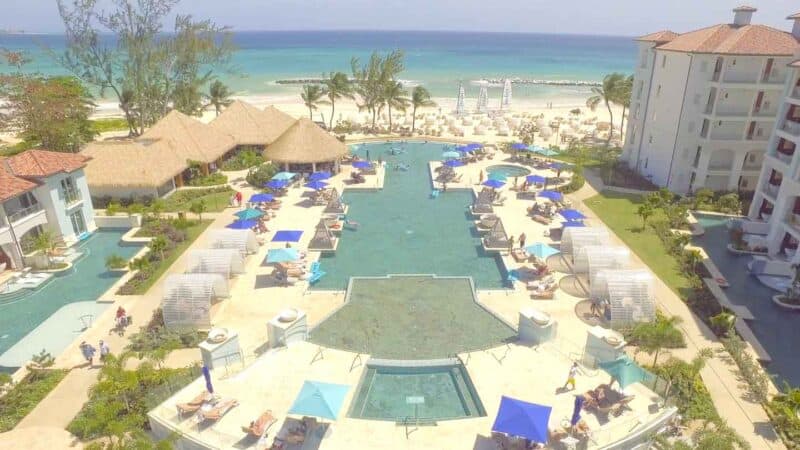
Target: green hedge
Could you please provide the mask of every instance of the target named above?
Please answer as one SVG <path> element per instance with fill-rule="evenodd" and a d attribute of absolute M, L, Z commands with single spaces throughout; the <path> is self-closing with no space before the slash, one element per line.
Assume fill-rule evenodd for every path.
<path fill-rule="evenodd" d="M 42 399 L 48 395 L 67 374 L 68 370 L 42 370 L 29 373 L 24 379 L 17 384 L 5 395 L 0 398 L 0 432 L 5 432 L 14 428 Z"/>

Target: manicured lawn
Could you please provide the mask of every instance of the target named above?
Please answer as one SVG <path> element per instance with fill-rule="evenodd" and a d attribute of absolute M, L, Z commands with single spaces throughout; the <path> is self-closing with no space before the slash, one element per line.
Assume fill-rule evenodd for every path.
<path fill-rule="evenodd" d="M 194 201 L 204 200 L 207 207 L 207 212 L 221 212 L 229 205 L 229 201 L 234 191 L 229 187 L 224 188 L 218 188 L 177 191 L 165 200 L 165 210 L 172 212 L 187 212 Z"/>
<path fill-rule="evenodd" d="M 195 225 L 191 226 L 186 229 L 186 239 L 178 244 L 163 260 L 158 262 L 153 274 L 146 280 L 141 283 L 133 293 L 135 295 L 141 295 L 146 293 L 152 286 L 175 262 L 202 233 L 213 221 L 211 220 L 204 220 Z"/>
<path fill-rule="evenodd" d="M 91 121 L 91 126 L 92 130 L 96 133 L 101 133 L 113 131 L 125 131 L 130 130 L 127 121 L 123 118 L 105 118 L 103 119 L 96 119 Z"/>
<path fill-rule="evenodd" d="M 0 399 L 0 432 L 5 432 L 14 428 L 42 399 L 48 395 L 67 374 L 68 370 L 47 370 L 30 374 Z"/>
<path fill-rule="evenodd" d="M 679 294 L 690 287 L 689 281 L 682 274 L 682 270 L 675 258 L 668 254 L 661 241 L 652 229 L 648 228 L 643 231 L 641 218 L 636 214 L 639 205 L 642 201 L 642 196 L 606 192 L 586 200 L 585 204 L 596 213 L 601 220 L 629 246 L 649 267 L 661 279 L 674 291 Z M 654 217 L 649 220 L 658 218 Z"/>

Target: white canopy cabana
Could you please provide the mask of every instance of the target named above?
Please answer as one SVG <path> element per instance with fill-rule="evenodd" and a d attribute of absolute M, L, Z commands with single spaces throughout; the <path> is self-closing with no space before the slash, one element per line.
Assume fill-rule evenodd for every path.
<path fill-rule="evenodd" d="M 245 267 L 244 260 L 240 252 L 235 249 L 202 249 L 200 250 L 194 250 L 189 253 L 189 260 L 187 273 L 202 273 L 219 274 L 228 278 L 234 274 L 241 274 L 245 272 Z"/>
<path fill-rule="evenodd" d="M 324 219 L 321 219 L 315 229 L 314 235 L 310 241 L 308 247 L 309 250 L 314 251 L 334 251 L 338 244 L 338 239 L 335 237 L 326 224 Z"/>
<path fill-rule="evenodd" d="M 593 245 L 601 246 L 608 244 L 609 240 L 608 231 L 602 227 L 568 227 L 563 230 L 561 241 L 561 252 L 566 253 L 573 254 L 573 259 L 578 250 L 584 246 Z"/>
<path fill-rule="evenodd" d="M 489 232 L 483 239 L 483 246 L 487 249 L 508 249 L 510 243 L 509 238 L 501 219 L 498 218 L 494 225 Z"/>
<path fill-rule="evenodd" d="M 169 329 L 184 327 L 209 327 L 211 323 L 210 311 L 213 299 L 228 297 L 229 293 L 227 280 L 222 275 L 216 274 L 172 274 L 165 280 L 164 291 L 161 304 L 165 326 Z"/>
<path fill-rule="evenodd" d="M 501 109 L 507 109 L 511 106 L 512 92 L 512 86 L 511 79 L 507 78 L 504 81 L 502 94 L 501 101 Z"/>
<path fill-rule="evenodd" d="M 347 205 L 342 202 L 341 197 L 335 187 L 331 193 L 330 200 L 326 206 L 323 213 L 328 214 L 345 214 L 347 211 Z"/>
<path fill-rule="evenodd" d="M 599 270 L 591 283 L 590 293 L 591 297 L 603 300 L 610 304 L 610 318 L 611 326 L 615 328 L 628 326 L 640 322 L 649 322 L 655 320 L 656 310 L 653 285 L 653 276 L 648 270 L 640 269 L 630 270 Z"/>
<path fill-rule="evenodd" d="M 492 202 L 493 204 L 493 193 L 491 188 L 485 188 L 481 190 L 475 198 L 472 205 L 470 207 L 471 212 L 476 215 L 481 214 L 490 214 L 494 213 L 493 207 Z"/>
<path fill-rule="evenodd" d="M 462 83 L 459 83 L 458 94 L 456 106 L 456 114 L 460 116 L 465 113 L 465 90 Z"/>
<path fill-rule="evenodd" d="M 258 252 L 259 246 L 255 233 L 251 230 L 245 230 L 222 228 L 209 231 L 209 246 L 213 249 L 233 249 L 237 250 L 244 256 L 248 254 L 252 254 Z"/>
<path fill-rule="evenodd" d="M 605 269 L 625 269 L 629 264 L 630 256 L 630 252 L 627 247 L 621 246 L 597 245 L 591 245 L 580 248 L 573 256 L 574 260 L 573 269 L 575 273 L 588 273 L 590 282 L 592 285 L 598 272 Z"/>

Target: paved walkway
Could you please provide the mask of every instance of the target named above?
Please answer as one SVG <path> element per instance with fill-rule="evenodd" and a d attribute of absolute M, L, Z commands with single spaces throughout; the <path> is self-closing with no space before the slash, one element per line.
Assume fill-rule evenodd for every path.
<path fill-rule="evenodd" d="M 738 369 L 733 362 L 716 353 L 723 346 L 713 333 L 661 279 L 655 277 L 655 292 L 659 308 L 669 316 L 677 316 L 682 319 L 681 328 L 686 338 L 688 348 L 671 350 L 672 355 L 688 360 L 694 357 L 700 349 L 710 348 L 716 351 L 715 356 L 708 361 L 701 374 L 715 406 L 721 417 L 734 429 L 748 441 L 753 449 L 786 449 L 773 428 L 765 411 L 761 405 L 748 399 L 745 385 L 738 376 Z M 586 173 L 587 185 L 571 196 L 575 200 L 583 201 L 596 195 L 603 185 L 602 181 L 592 174 Z M 583 213 L 596 221 L 601 222 L 589 207 L 581 209 Z M 632 253 L 634 264 L 646 266 L 636 254 Z M 624 245 L 621 239 L 610 230 L 614 240 Z"/>

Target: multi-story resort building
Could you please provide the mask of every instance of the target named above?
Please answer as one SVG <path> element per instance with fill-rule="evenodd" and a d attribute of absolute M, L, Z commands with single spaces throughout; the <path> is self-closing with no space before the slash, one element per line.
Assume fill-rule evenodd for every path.
<path fill-rule="evenodd" d="M 83 170 L 89 159 L 83 155 L 34 150 L 30 150 L 8 158 L 0 158 L 0 272 L 8 268 L 18 268 L 23 266 L 28 238 L 35 236 L 45 230 L 51 232 L 59 240 L 68 245 L 75 242 L 85 233 L 95 229 L 94 214 L 86 179 Z"/>
<path fill-rule="evenodd" d="M 719 191 L 732 190 L 751 191 L 755 189 L 771 132 L 778 117 L 782 94 L 790 71 L 788 66 L 800 49 L 800 15 L 793 15 L 794 27 L 791 33 L 751 22 L 755 8 L 742 6 L 734 9 L 733 23 L 720 24 L 680 34 L 669 31 L 661 31 L 638 38 L 639 58 L 635 73 L 626 138 L 623 147 L 623 158 L 629 166 L 656 184 L 679 193 L 688 193 L 704 187 Z"/>

